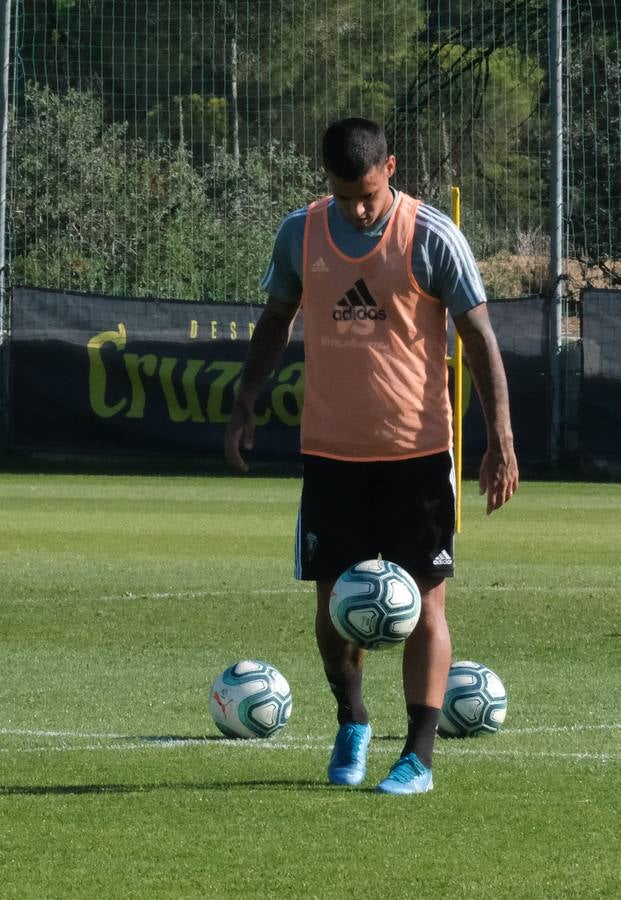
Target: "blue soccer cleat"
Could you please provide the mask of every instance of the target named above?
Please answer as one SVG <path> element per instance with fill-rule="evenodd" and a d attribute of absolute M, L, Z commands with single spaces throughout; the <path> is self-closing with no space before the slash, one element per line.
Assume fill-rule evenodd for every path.
<path fill-rule="evenodd" d="M 338 785 L 359 785 L 364 778 L 366 770 L 366 756 L 371 737 L 371 728 L 368 724 L 348 723 L 339 727 L 328 769 L 328 777 L 331 784 Z"/>
<path fill-rule="evenodd" d="M 431 791 L 433 787 L 432 770 L 424 765 L 415 753 L 409 753 L 398 760 L 393 765 L 388 775 L 376 788 L 376 792 L 390 794 L 416 794 Z"/>

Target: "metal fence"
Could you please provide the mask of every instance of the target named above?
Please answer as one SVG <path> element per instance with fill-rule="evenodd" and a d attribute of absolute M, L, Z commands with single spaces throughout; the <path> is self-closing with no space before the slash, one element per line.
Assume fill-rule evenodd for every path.
<path fill-rule="evenodd" d="M 588 282 L 603 287 L 621 278 L 621 222 L 615 212 L 621 204 L 621 28 L 617 0 L 531 0 L 524 2 L 373 0 L 255 0 L 154 0 L 148 4 L 127 0 L 18 0 L 5 6 L 11 12 L 7 61 L 9 125 L 7 222 L 9 278 L 12 282 L 138 296 L 256 300 L 279 217 L 324 189 L 317 146 L 326 123 L 341 115 L 364 114 L 383 121 L 399 162 L 397 184 L 448 211 L 450 185 L 461 187 L 463 228 L 474 248 L 491 296 L 517 296 L 548 291 L 555 189 L 561 190 L 560 251 L 568 291 L 575 293 Z M 560 60 L 549 39 L 558 20 Z"/>

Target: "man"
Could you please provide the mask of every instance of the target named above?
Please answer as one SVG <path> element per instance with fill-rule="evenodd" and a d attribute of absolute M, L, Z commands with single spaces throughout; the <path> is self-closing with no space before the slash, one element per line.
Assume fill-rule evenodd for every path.
<path fill-rule="evenodd" d="M 329 597 L 337 576 L 354 562 L 379 556 L 401 565 L 415 577 L 421 593 L 421 617 L 404 647 L 402 670 L 408 728 L 403 753 L 377 788 L 381 793 L 414 794 L 431 790 L 433 745 L 451 659 L 451 643 L 445 615 L 445 578 L 453 574 L 454 501 L 450 402 L 447 387 L 446 346 L 446 309 L 454 319 L 483 408 L 487 429 L 487 449 L 480 466 L 480 491 L 487 494 L 487 514 L 501 507 L 518 487 L 518 470 L 514 452 L 505 373 L 487 312 L 483 286 L 469 246 L 447 216 L 389 186 L 397 165 L 380 127 L 367 119 L 349 118 L 332 124 L 323 138 L 323 158 L 332 194 L 286 217 L 276 237 L 272 261 L 263 283 L 269 297 L 250 344 L 225 442 L 225 457 L 240 471 L 248 470 L 239 449 L 253 446 L 254 403 L 287 344 L 293 321 L 300 305 L 304 311 L 305 393 L 301 430 L 304 476 L 296 538 L 296 577 L 317 582 L 316 637 L 328 681 L 337 703 L 338 730 L 327 774 L 332 784 L 359 784 L 364 778 L 371 731 L 362 694 L 364 651 L 340 638 L 329 617 Z"/>

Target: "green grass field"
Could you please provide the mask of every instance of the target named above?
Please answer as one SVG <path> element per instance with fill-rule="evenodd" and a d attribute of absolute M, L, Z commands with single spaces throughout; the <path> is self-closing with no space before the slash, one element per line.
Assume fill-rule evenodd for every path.
<path fill-rule="evenodd" d="M 364 787 L 342 790 L 326 784 L 325 770 L 335 729 L 334 708 L 313 643 L 313 587 L 292 581 L 291 552 L 299 489 L 297 479 L 0 474 L 0 619 L 2 671 L 0 681 L 0 897 L 5 898 L 482 898 L 571 898 L 620 897 L 618 812 L 621 717 L 619 688 L 621 485 L 525 483 L 510 506 L 487 519 L 473 483 L 465 484 L 463 533 L 458 539 L 458 576 L 448 585 L 455 658 L 482 660 L 500 673 L 509 693 L 506 727 L 498 735 L 463 741 L 437 741 L 433 793 L 420 797 L 375 796 L 372 789 L 400 751 L 403 728 L 399 650 L 375 653 L 368 660 L 366 694 L 374 731 Z M 228 741 L 220 737 L 208 714 L 209 684 L 225 665 L 250 655 L 270 660 L 290 681 L 294 704 L 290 724 L 270 741 Z"/>

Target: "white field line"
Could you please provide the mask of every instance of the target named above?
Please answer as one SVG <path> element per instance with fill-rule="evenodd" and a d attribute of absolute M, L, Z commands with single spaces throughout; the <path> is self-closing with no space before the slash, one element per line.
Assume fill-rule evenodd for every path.
<path fill-rule="evenodd" d="M 97 602 L 117 602 L 139 600 L 185 599 L 228 596 L 232 594 L 239 594 L 238 588 L 233 588 L 211 590 L 201 589 L 182 591 L 153 592 L 149 591 L 126 591 L 120 594 L 104 595 L 94 598 Z M 278 594 L 305 594 L 314 595 L 315 589 L 313 583 L 306 583 L 293 581 L 281 586 L 250 589 L 244 593 L 251 596 L 266 596 Z M 588 592 L 592 591 L 592 585 L 587 584 L 582 587 L 573 588 L 574 593 Z M 493 587 L 498 592 L 515 590 L 515 585 Z M 544 592 L 546 588 L 528 585 L 529 593 Z"/>
<path fill-rule="evenodd" d="M 71 730 L 49 730 L 25 729 L 0 727 L 0 735 L 11 736 L 30 736 L 43 738 L 52 737 L 66 737 L 82 740 L 135 740 L 136 738 L 129 735 L 112 732 L 90 732 Z M 564 726 L 539 726 L 513 729 L 509 728 L 503 728 L 498 736 L 513 735 L 566 733 L 592 731 L 615 731 L 621 729 L 621 722 L 597 724 L 579 723 Z M 146 743 L 155 742 L 177 745 L 181 744 L 185 741 L 192 743 L 214 743 L 208 738 L 190 738 L 184 739 L 165 737 L 157 738 L 145 737 L 141 739 Z M 294 745 L 298 740 L 320 742 L 323 748 L 323 743 L 330 740 L 330 735 L 318 735 L 313 738 L 309 736 L 303 739 L 291 738 L 286 742 L 288 747 Z M 238 746 L 249 742 L 217 737 L 217 743 Z M 262 740 L 249 741 L 255 746 L 268 745 L 274 746 L 274 741 Z M 394 741 L 398 742 L 401 738 L 396 736 Z"/>
<path fill-rule="evenodd" d="M 106 595 L 96 598 L 99 602 L 114 602 L 140 600 L 192 599 L 228 596 L 236 592 L 234 588 L 229 589 L 158 592 L 139 591 L 135 592 L 129 591 L 116 595 Z M 308 588 L 285 586 L 281 587 L 253 589 L 245 593 L 254 596 L 263 596 L 288 593 L 289 594 L 311 594 L 312 590 Z"/>
<path fill-rule="evenodd" d="M 123 752 L 127 751 L 195 747 L 208 748 L 212 750 L 224 749 L 253 750 L 315 751 L 328 752 L 332 749 L 332 740 L 326 736 L 268 740 L 235 740 L 223 738 L 206 738 L 139 737 L 110 733 L 94 733 L 90 732 L 1 728 L 0 735 L 46 738 L 69 738 L 66 742 L 27 747 L 0 747 L 0 753 L 51 753 L 95 751 Z M 484 739 L 468 746 L 459 741 L 452 741 L 445 746 L 437 745 L 436 752 L 442 755 L 472 755 L 481 757 L 527 759 L 562 759 L 580 761 L 614 762 L 621 759 L 621 752 L 589 751 L 541 751 L 521 749 L 505 749 L 488 746 Z M 619 723 L 596 725 L 577 725 L 531 729 L 503 730 L 503 734 L 548 734 L 595 731 L 613 731 L 621 728 Z M 374 742 L 373 753 L 394 753 L 394 744 L 400 742 L 396 737 L 394 741 Z"/>
<path fill-rule="evenodd" d="M 502 728 L 502 734 L 518 735 L 539 734 L 574 733 L 589 731 L 612 731 L 621 729 L 621 723 L 608 723 L 606 724 L 575 724 L 564 726 L 539 726 L 513 729 L 507 728 Z"/>
<path fill-rule="evenodd" d="M 127 737 L 126 735 L 113 733 L 95 733 L 75 731 L 57 730 L 14 729 L 12 728 L 0 728 L 0 735 L 13 736 L 30 736 L 42 738 L 53 737 L 68 737 L 76 739 L 82 739 L 121 740 Z"/>

